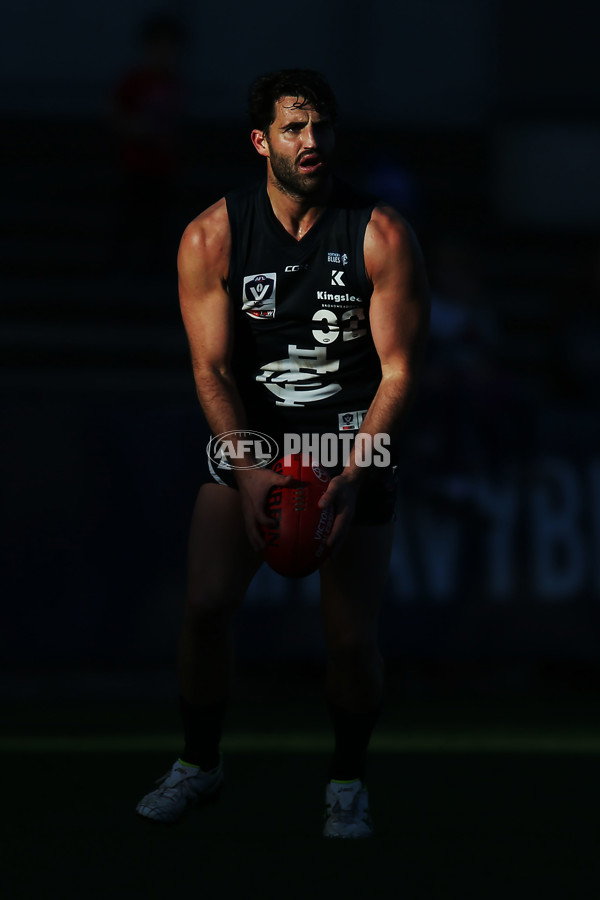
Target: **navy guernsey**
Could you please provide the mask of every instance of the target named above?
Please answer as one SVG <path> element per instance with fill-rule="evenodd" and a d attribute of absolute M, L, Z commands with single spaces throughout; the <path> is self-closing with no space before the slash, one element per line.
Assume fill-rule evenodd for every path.
<path fill-rule="evenodd" d="M 365 233 L 375 203 L 336 181 L 327 207 L 306 235 L 299 242 L 290 235 L 274 215 L 264 182 L 225 196 L 231 232 L 231 253 L 228 289 L 234 306 L 234 344 L 232 368 L 251 428 L 272 433 L 357 431 L 381 380 L 381 366 L 370 334 L 369 307 L 372 287 L 365 273 L 363 242 Z"/>

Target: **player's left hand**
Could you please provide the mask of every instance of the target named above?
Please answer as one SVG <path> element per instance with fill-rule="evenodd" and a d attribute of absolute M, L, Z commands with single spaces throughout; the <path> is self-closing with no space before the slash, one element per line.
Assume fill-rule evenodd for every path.
<path fill-rule="evenodd" d="M 320 499 L 318 505 L 322 510 L 333 504 L 335 511 L 335 518 L 331 533 L 326 545 L 327 549 L 334 557 L 344 542 L 347 536 L 354 517 L 358 493 L 358 481 L 342 473 L 331 480 L 325 492 Z"/>

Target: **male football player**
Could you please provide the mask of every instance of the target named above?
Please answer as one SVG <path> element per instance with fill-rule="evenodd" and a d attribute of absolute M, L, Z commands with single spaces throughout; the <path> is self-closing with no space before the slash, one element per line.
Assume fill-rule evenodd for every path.
<path fill-rule="evenodd" d="M 428 321 L 427 289 L 419 250 L 410 228 L 394 209 L 358 194 L 340 183 L 330 169 L 335 140 L 336 101 L 327 82 L 312 70 L 286 70 L 258 78 L 250 92 L 251 138 L 255 150 L 266 162 L 266 180 L 228 195 L 195 218 L 183 235 L 178 258 L 181 309 L 189 341 L 198 396 L 212 435 L 253 429 L 280 439 L 287 434 L 348 433 L 389 436 L 393 448 L 411 400 Z M 220 741 L 229 688 L 232 618 L 262 561 L 263 527 L 270 525 L 266 503 L 270 489 L 290 482 L 267 467 L 257 467 L 249 451 L 229 472 L 212 469 L 212 479 L 200 488 L 191 526 L 188 593 L 179 648 L 180 696 L 185 742 L 181 756 L 156 789 L 137 806 L 139 814 L 159 822 L 174 822 L 191 803 L 204 800 L 219 790 L 223 777 Z M 383 668 L 377 637 L 379 605 L 389 570 L 394 502 L 394 466 L 379 468 L 360 465 L 353 447 L 347 461 L 338 465 L 321 503 L 336 510 L 329 555 L 320 568 L 322 619 L 328 653 L 326 687 L 335 740 L 325 799 L 325 837 L 366 838 L 372 831 L 365 778 L 367 748 L 382 702 Z"/>

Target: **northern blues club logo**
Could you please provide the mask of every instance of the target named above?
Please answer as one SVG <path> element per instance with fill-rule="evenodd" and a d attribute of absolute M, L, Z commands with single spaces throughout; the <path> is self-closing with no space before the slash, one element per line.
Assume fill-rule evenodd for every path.
<path fill-rule="evenodd" d="M 276 291 L 276 273 L 265 273 L 255 275 L 245 276 L 243 284 L 243 309 L 249 316 L 259 319 L 269 319 L 274 317 L 275 313 Z"/>

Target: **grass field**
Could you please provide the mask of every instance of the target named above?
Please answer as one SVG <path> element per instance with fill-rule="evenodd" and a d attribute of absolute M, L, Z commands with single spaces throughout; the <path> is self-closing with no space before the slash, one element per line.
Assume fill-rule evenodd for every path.
<path fill-rule="evenodd" d="M 600 888 L 598 837 L 600 734 L 590 702 L 495 704 L 414 702 L 388 712 L 373 743 L 368 780 L 377 835 L 365 842 L 327 842 L 319 835 L 330 740 L 326 718 L 308 703 L 233 707 L 225 740 L 226 786 L 217 804 L 193 810 L 176 826 L 153 825 L 135 814 L 136 801 L 170 765 L 179 748 L 176 711 L 167 705 L 114 703 L 10 704 L 3 711 L 4 728 L 0 748 L 3 770 L 3 896 L 10 898 L 215 898 L 414 898 L 577 898 L 598 897 Z"/>

